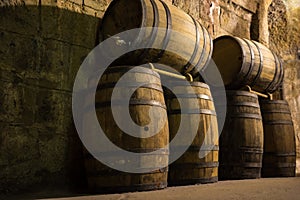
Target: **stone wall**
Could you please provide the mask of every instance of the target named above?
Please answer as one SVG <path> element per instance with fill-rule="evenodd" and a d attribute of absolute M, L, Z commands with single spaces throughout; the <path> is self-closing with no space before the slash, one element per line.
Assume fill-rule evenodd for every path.
<path fill-rule="evenodd" d="M 253 14 L 256 12 L 258 4 L 256 0 L 252 1 L 238 0 L 205 0 L 201 1 L 195 0 L 173 0 L 172 4 L 182 9 L 200 21 L 210 32 L 213 37 L 227 34 L 231 34 L 250 39 L 250 28 Z"/>
<path fill-rule="evenodd" d="M 97 32 L 102 17 L 111 0 L 0 0 L 0 130 L 0 193 L 13 192 L 25 189 L 34 189 L 38 186 L 42 187 L 46 186 L 67 189 L 71 186 L 84 187 L 85 183 L 84 174 L 82 163 L 81 144 L 74 129 L 71 110 L 71 95 L 74 78 L 81 63 L 97 42 Z M 184 10 L 199 20 L 209 31 L 214 38 L 226 34 L 230 34 L 251 39 L 255 39 L 267 45 L 284 59 L 286 72 L 284 84 L 284 93 L 291 106 L 293 118 L 299 140 L 300 93 L 299 89 L 300 83 L 299 60 L 296 54 L 297 50 L 300 46 L 297 27 L 298 19 L 295 14 L 288 15 L 282 14 L 291 11 L 286 9 L 286 4 L 280 4 L 280 0 L 274 0 L 270 7 L 271 0 L 201 0 L 165 0 Z"/>
<path fill-rule="evenodd" d="M 72 98 L 72 90 L 74 78 L 81 63 L 86 56 L 95 45 L 96 35 L 100 20 L 97 16 L 102 16 L 108 2 L 102 1 L 77 1 L 58 1 L 44 0 L 40 1 L 30 0 L 18 0 L 14 1 L 6 0 L 0 0 L 0 7 L 0 131 L 0 193 L 13 192 L 24 189 L 32 189 L 38 186 L 55 186 L 59 188 L 67 188 L 74 185 L 84 184 L 84 171 L 82 163 L 81 145 L 74 128 L 71 109 Z"/>
<path fill-rule="evenodd" d="M 270 48 L 279 55 L 282 59 L 284 63 L 285 73 L 283 88 L 283 96 L 288 102 L 290 106 L 293 121 L 295 130 L 295 134 L 297 150 L 297 173 L 300 173 L 300 88 L 300 59 L 299 55 L 300 43 L 300 5 L 299 1 L 287 0 L 288 1 L 277 0 L 273 0 L 273 1 L 269 8 L 268 12 L 269 16 L 268 19 L 269 23 L 270 39 Z"/>

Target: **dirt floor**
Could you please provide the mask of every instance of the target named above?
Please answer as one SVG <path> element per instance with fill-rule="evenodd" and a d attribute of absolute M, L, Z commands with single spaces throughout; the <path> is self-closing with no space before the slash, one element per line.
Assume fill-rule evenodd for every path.
<path fill-rule="evenodd" d="M 141 200 L 207 200 L 222 200 L 226 199 L 237 200 L 252 200 L 256 199 L 261 200 L 300 200 L 300 177 L 295 178 L 275 178 L 251 180 L 229 181 L 223 181 L 213 184 L 199 185 L 179 187 L 170 187 L 166 189 L 157 191 L 128 193 L 120 194 L 98 195 L 75 195 L 58 192 L 43 192 L 35 194 L 22 195 L 7 197 L 0 196 L 0 199 L 44 199 L 67 200 Z"/>

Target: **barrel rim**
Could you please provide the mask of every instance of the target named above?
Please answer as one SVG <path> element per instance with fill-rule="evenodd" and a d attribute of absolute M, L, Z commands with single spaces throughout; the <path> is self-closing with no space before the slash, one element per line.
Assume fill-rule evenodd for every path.
<path fill-rule="evenodd" d="M 256 84 L 260 77 L 262 73 L 263 67 L 264 58 L 260 48 L 259 45 L 263 45 L 262 44 L 252 40 L 251 42 L 255 45 L 259 53 L 260 62 L 259 63 L 259 68 L 257 73 L 254 79 L 250 85 L 252 88 L 255 84 L 256 86 Z"/>
<path fill-rule="evenodd" d="M 135 69 L 130 72 L 133 73 L 142 73 L 144 72 L 142 71 L 149 72 L 144 74 L 148 74 L 153 75 L 155 76 L 159 78 L 161 78 L 160 77 L 159 73 L 153 70 L 148 67 L 141 65 L 120 65 L 116 66 L 111 66 L 106 69 L 104 73 L 105 75 L 107 74 L 121 72 L 125 72 L 125 73 L 132 69 Z M 143 71 L 136 69 L 138 68 L 136 67 L 143 68 Z"/>
<path fill-rule="evenodd" d="M 150 0 L 151 6 L 152 4 L 153 12 L 153 21 L 152 28 L 150 36 L 150 38 L 147 43 L 147 46 L 152 46 L 155 41 L 158 31 L 159 30 L 155 27 L 158 27 L 159 17 L 159 12 L 158 7 L 155 1 L 156 0 Z M 147 56 L 148 53 L 150 49 L 148 48 L 145 49 L 144 48 L 138 57 L 137 62 L 138 64 L 139 60 L 144 60 Z M 144 20 L 146 20 L 145 18 L 146 14 L 143 16 Z M 135 41 L 133 41 L 133 46 L 135 46 Z M 146 7 L 142 9 L 145 10 L 146 10 Z M 146 13 L 146 12 L 147 11 L 143 12 Z M 143 2 L 142 5 L 144 2 L 143 0 Z M 142 27 L 144 27 L 143 25 Z"/>
<path fill-rule="evenodd" d="M 285 73 L 285 72 L 282 61 L 281 59 L 277 57 L 279 61 L 282 74 L 281 72 L 281 75 L 280 80 L 278 84 L 280 85 L 278 87 L 282 86 Z M 274 90 L 275 92 L 275 89 Z"/>
<path fill-rule="evenodd" d="M 168 112 L 168 115 L 179 115 L 177 114 L 183 115 L 187 114 L 189 115 L 194 114 L 198 115 L 199 114 L 213 116 L 217 116 L 217 114 L 215 110 L 207 109 L 190 109 L 182 111 L 181 109 L 174 109 L 170 108 L 167 112 Z"/>
<path fill-rule="evenodd" d="M 112 103 L 116 106 L 142 106 L 140 105 L 148 106 L 152 106 L 159 107 L 165 110 L 167 109 L 165 103 L 157 100 L 141 99 L 130 99 L 128 105 L 128 101 L 126 101 L 122 99 L 123 100 L 116 100 L 112 102 L 112 101 L 95 102 L 95 106 L 96 110 L 104 108 L 109 108 L 112 104 Z"/>
<path fill-rule="evenodd" d="M 200 87 L 206 89 L 210 89 L 209 85 L 205 83 L 196 81 L 191 82 L 189 81 L 183 81 L 177 80 L 175 81 L 171 81 L 169 82 L 173 85 L 171 86 L 191 86 Z"/>
<path fill-rule="evenodd" d="M 271 51 L 272 52 L 275 59 L 279 66 L 279 73 L 280 71 L 279 76 L 277 82 L 274 81 L 274 84 L 270 88 L 268 92 L 272 93 L 274 92 L 282 85 L 284 76 L 284 70 L 283 65 L 281 59 L 279 59 L 279 58 L 275 53 Z M 277 70 L 277 67 L 276 68 Z"/>
<path fill-rule="evenodd" d="M 103 25 L 107 17 L 112 13 L 114 9 L 112 8 L 121 0 L 113 0 L 111 2 L 106 10 L 102 19 L 100 27 L 101 27 L 100 30 L 102 30 L 104 26 Z M 142 10 L 141 8 L 143 18 L 141 19 L 140 26 L 135 28 L 138 28 L 145 27 L 146 23 L 146 13 L 147 11 L 144 0 L 138 0 L 136 1 L 140 3 Z M 139 32 L 136 38 L 137 38 L 141 38 L 140 36 L 143 34 L 141 30 L 139 30 Z M 138 40 L 136 39 L 134 40 L 133 41 L 133 45 L 135 45 L 140 41 L 136 41 Z M 100 31 L 102 38 L 103 39 L 105 38 L 102 31 Z"/>
<path fill-rule="evenodd" d="M 258 109 L 260 108 L 259 103 L 244 101 L 232 101 L 228 103 L 227 106 L 229 107 L 233 107 L 240 106 L 247 107 L 258 108 Z"/>
<path fill-rule="evenodd" d="M 242 54 L 242 66 L 239 67 L 239 72 L 235 75 L 233 79 L 229 80 L 229 83 L 226 84 L 226 87 L 229 88 L 238 88 L 241 81 L 240 80 L 237 84 L 236 81 L 237 79 L 238 81 L 238 76 L 239 78 L 242 74 L 243 68 L 244 70 L 246 66 L 245 65 L 246 62 L 245 61 L 246 56 L 245 51 L 243 48 L 242 42 L 242 38 L 237 37 L 232 35 L 223 35 L 213 40 L 214 48 L 215 50 L 215 43 L 218 42 L 223 39 L 229 39 L 233 41 L 238 44 L 240 51 Z"/>
<path fill-rule="evenodd" d="M 193 77 L 197 77 L 197 75 L 205 70 L 208 66 L 211 60 L 213 52 L 213 42 L 212 38 L 207 29 L 203 27 L 199 21 L 197 21 L 197 22 L 201 28 L 203 35 L 203 46 L 202 48 L 203 50 L 199 59 L 197 63 L 193 69 L 192 69 L 191 73 Z M 210 47 L 209 53 L 205 62 L 203 66 L 200 66 L 200 63 L 203 61 L 204 57 L 204 51 L 206 46 L 209 41 Z M 208 38 L 205 37 L 207 36 Z"/>
<path fill-rule="evenodd" d="M 264 109 L 262 108 L 261 110 L 262 114 L 272 114 L 277 113 L 291 115 L 291 114 L 290 110 L 284 109 L 281 110 L 277 109 Z"/>
<path fill-rule="evenodd" d="M 233 74 L 228 78 L 226 80 L 226 85 L 225 83 L 227 89 L 237 89 L 241 88 L 246 85 L 250 85 L 251 87 L 258 86 L 260 92 L 265 92 L 272 93 L 276 91 L 282 84 L 284 72 L 281 61 L 276 54 L 263 44 L 254 40 L 243 38 L 238 37 L 230 35 L 224 35 L 219 37 L 214 40 L 214 44 L 215 44 L 223 39 L 229 40 L 238 44 L 243 55 L 243 59 L 241 65 L 234 68 L 237 72 Z M 262 77 L 261 76 L 264 71 L 265 59 L 265 55 L 263 51 L 264 49 L 268 50 L 271 55 L 272 53 L 272 60 L 275 64 L 275 68 L 273 72 L 271 77 L 266 81 L 262 83 Z M 259 55 L 254 57 L 253 50 L 258 51 Z M 251 62 L 249 63 L 244 60 L 248 59 L 251 56 Z M 255 65 L 255 70 L 258 65 L 258 72 L 253 73 Z M 249 55 L 245 55 L 245 53 L 248 53 L 248 49 L 250 51 Z M 253 62 L 258 59 L 261 60 L 258 62 Z M 251 75 L 255 77 L 250 79 Z"/>
<path fill-rule="evenodd" d="M 229 88 L 232 87 L 237 88 L 244 84 L 242 83 L 247 80 L 246 79 L 245 77 L 246 77 L 243 73 L 247 67 L 249 68 L 247 74 L 246 72 L 246 76 L 252 68 L 253 63 L 251 62 L 249 65 L 246 61 L 246 53 L 244 47 L 247 47 L 250 52 L 251 57 L 250 57 L 252 62 L 253 51 L 248 44 L 243 38 L 235 37 L 234 38 L 238 44 L 239 44 L 242 51 L 242 59 L 243 57 L 242 65 L 240 68 L 240 70 L 236 75 L 232 81 L 228 86 Z M 247 45 L 245 46 L 243 45 L 244 42 Z"/>
<path fill-rule="evenodd" d="M 170 94 L 166 94 L 164 95 L 166 100 L 172 101 L 172 100 L 180 98 L 181 99 L 195 98 L 209 101 L 213 101 L 213 100 L 212 96 L 204 94 L 188 94 L 183 93 L 179 94 L 175 94 L 177 95 Z"/>
<path fill-rule="evenodd" d="M 197 25 L 197 21 L 190 15 L 189 15 L 193 22 L 195 27 L 196 35 L 196 40 L 193 52 L 190 59 L 187 63 L 183 68 L 183 69 L 182 73 L 187 72 L 187 73 L 193 70 L 195 66 L 193 66 L 193 63 L 195 59 L 199 49 L 199 44 L 198 46 L 200 39 L 199 27 Z"/>
<path fill-rule="evenodd" d="M 226 95 L 235 96 L 246 96 L 253 97 L 257 99 L 258 99 L 258 96 L 257 95 L 247 91 L 239 90 L 226 90 Z"/>
<path fill-rule="evenodd" d="M 213 51 L 213 42 L 212 38 L 207 29 L 206 29 L 199 23 L 205 31 L 207 36 L 209 37 L 210 45 L 210 51 L 208 56 L 206 62 L 201 70 L 202 71 L 204 71 L 208 66 L 211 60 L 212 55 Z"/>
<path fill-rule="evenodd" d="M 276 125 L 284 125 L 288 126 L 289 125 L 293 127 L 293 121 L 291 120 L 263 120 L 263 125 L 266 126 L 271 125 L 272 127 Z"/>
<path fill-rule="evenodd" d="M 132 84 L 132 82 L 124 82 L 124 86 L 127 88 L 148 89 L 152 89 L 160 92 L 163 93 L 163 88 L 162 90 L 161 84 L 156 83 L 152 83 L 136 82 L 139 83 L 143 83 L 142 87 L 137 84 Z M 117 83 L 118 82 L 107 82 L 109 83 L 99 84 L 98 85 L 96 91 L 100 91 L 108 89 L 114 89 Z M 121 86 L 120 88 L 122 88 Z"/>
<path fill-rule="evenodd" d="M 257 120 L 262 121 L 262 117 L 260 113 L 259 114 L 247 113 L 233 112 L 227 115 L 227 116 L 232 119 L 241 119 L 245 118 L 249 119 L 253 119 Z"/>
<path fill-rule="evenodd" d="M 280 68 L 281 66 L 277 57 L 273 51 L 271 51 L 272 54 L 274 58 L 275 62 L 275 71 L 273 80 L 271 81 L 265 90 L 266 92 L 270 91 L 270 92 L 277 89 L 279 82 L 280 77 L 281 79 L 281 73 L 282 73 L 280 69 L 278 69 L 278 65 Z"/>
<path fill-rule="evenodd" d="M 172 23 L 173 19 L 172 20 L 171 12 L 169 6 L 165 2 L 160 0 L 160 4 L 161 2 L 164 8 L 166 13 L 166 17 L 167 23 L 166 32 L 164 37 L 161 51 L 158 54 L 155 61 L 152 62 L 159 62 L 159 61 L 165 52 L 166 49 L 168 45 L 170 40 L 172 27 Z"/>
<path fill-rule="evenodd" d="M 253 50 L 251 46 L 251 43 L 253 43 L 252 41 L 245 38 L 243 38 L 243 39 L 249 48 L 251 55 L 251 62 L 250 67 L 246 75 L 245 76 L 244 80 L 242 80 L 242 82 L 245 86 L 247 82 L 247 81 L 251 75 L 252 71 L 253 72 L 255 64 L 255 55 Z"/>

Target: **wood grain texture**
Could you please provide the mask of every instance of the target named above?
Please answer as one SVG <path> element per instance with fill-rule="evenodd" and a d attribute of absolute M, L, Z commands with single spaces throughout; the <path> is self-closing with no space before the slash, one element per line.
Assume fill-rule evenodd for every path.
<path fill-rule="evenodd" d="M 294 129 L 289 107 L 288 103 L 284 100 L 268 101 L 270 100 L 261 100 L 260 103 L 263 120 L 264 132 L 264 153 L 263 158 L 262 177 L 295 177 L 296 157 L 296 147 Z"/>
<path fill-rule="evenodd" d="M 244 91 L 227 91 L 227 114 L 224 127 L 220 137 L 220 157 L 219 178 L 223 180 L 232 179 L 237 179 L 260 178 L 261 174 L 263 147 L 263 128 L 260 110 L 257 95 Z"/>
<path fill-rule="evenodd" d="M 222 36 L 214 40 L 214 51 L 212 57 L 218 68 L 219 69 L 225 84 L 228 89 L 239 89 L 247 85 L 251 86 L 256 91 L 266 93 L 272 93 L 277 90 L 282 83 L 284 73 L 281 62 L 275 54 L 263 45 L 255 41 L 240 38 L 231 36 Z"/>
<path fill-rule="evenodd" d="M 117 103 L 116 108 L 129 106 L 130 115 L 132 119 L 123 119 L 121 123 L 127 123 L 131 120 L 139 126 L 144 126 L 150 129 L 154 126 L 159 126 L 159 121 L 152 123 L 153 119 L 149 111 L 151 108 L 156 107 L 155 117 L 161 118 L 162 123 L 162 127 L 156 135 L 145 138 L 134 137 L 126 133 L 116 124 L 115 119 L 112 113 L 111 104 L 111 96 L 116 83 L 128 71 L 134 67 L 128 66 L 108 68 L 100 80 L 95 98 L 96 106 L 96 111 L 99 123 L 109 140 L 117 146 L 127 151 L 138 153 L 147 153 L 155 151 L 159 149 L 163 149 L 164 153 L 152 155 L 144 155 L 139 157 L 138 164 L 141 169 L 150 169 L 150 173 L 129 173 L 121 172 L 110 168 L 98 161 L 86 152 L 85 153 L 86 157 L 85 162 L 89 187 L 91 191 L 99 193 L 104 192 L 123 192 L 161 189 L 167 187 L 167 167 L 158 170 L 149 166 L 149 162 L 153 162 L 155 166 L 168 166 L 168 156 L 169 152 L 167 146 L 169 138 L 168 122 L 162 119 L 167 119 L 167 115 L 165 103 L 159 75 L 150 69 L 142 68 L 136 71 L 131 71 L 127 73 L 131 83 L 120 86 L 125 88 L 130 85 L 132 86 L 142 83 L 146 84 L 135 90 L 129 101 L 129 105 L 121 98 L 116 100 Z M 98 152 L 104 155 L 108 155 L 113 156 L 116 161 L 123 162 L 124 158 L 120 157 L 116 152 L 111 152 Z M 122 98 L 122 93 L 126 93 L 128 90 L 122 89 L 119 94 Z M 90 131 L 87 126 L 85 131 Z"/>
<path fill-rule="evenodd" d="M 168 183 L 171 185 L 185 185 L 201 183 L 212 183 L 218 181 L 218 153 L 219 149 L 218 144 L 218 128 L 214 104 L 209 87 L 206 84 L 198 82 L 191 82 L 191 90 L 183 83 L 178 82 L 173 84 L 174 86 L 172 89 L 178 93 L 178 99 L 166 90 L 165 93 L 167 105 L 170 131 L 170 140 L 176 136 L 181 121 L 181 117 L 186 116 L 188 120 L 185 122 L 184 126 L 192 126 L 196 128 L 197 132 L 195 138 L 187 151 L 177 160 L 169 166 L 169 172 Z M 196 117 L 200 117 L 199 124 L 195 123 L 194 118 Z M 207 155 L 202 158 L 199 158 L 199 153 Z M 196 93 L 197 97 L 189 96 L 192 93 Z M 182 101 L 183 106 L 179 104 L 179 100 Z M 199 110 L 195 111 L 198 106 Z M 182 112 L 178 112 L 181 108 Z M 185 133 L 189 135 L 193 133 Z M 180 144 L 177 145 L 180 149 Z"/>
<path fill-rule="evenodd" d="M 208 65 L 212 52 L 212 40 L 208 32 L 200 23 L 180 9 L 161 0 L 133 0 L 129 1 L 123 0 L 115 0 L 110 5 L 107 10 L 103 19 L 100 32 L 103 40 L 108 38 L 116 34 L 135 28 L 140 28 L 149 27 L 149 29 L 140 31 L 136 34 L 132 34 L 126 41 L 126 45 L 120 46 L 117 45 L 112 47 L 113 51 L 122 48 L 127 48 L 134 43 L 137 47 L 147 44 L 160 48 L 145 49 L 137 50 L 132 53 L 126 54 L 114 62 L 113 65 L 124 64 L 143 64 L 149 62 L 157 62 L 171 66 L 180 72 L 184 73 L 191 72 L 194 76 L 198 75 L 199 70 Z M 158 32 L 157 27 L 161 29 Z"/>

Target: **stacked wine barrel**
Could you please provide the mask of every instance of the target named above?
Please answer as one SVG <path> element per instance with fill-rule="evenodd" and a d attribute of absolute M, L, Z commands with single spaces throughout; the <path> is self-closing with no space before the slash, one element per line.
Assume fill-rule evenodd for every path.
<path fill-rule="evenodd" d="M 257 42 L 232 36 L 222 36 L 214 40 L 214 49 L 212 57 L 220 72 L 227 90 L 227 111 L 226 122 L 220 138 L 220 164 L 219 173 L 220 179 L 238 179 L 268 177 L 290 177 L 295 176 L 295 166 L 296 162 L 294 130 L 289 107 L 286 101 L 282 100 L 273 100 L 266 98 L 279 89 L 283 81 L 284 72 L 282 64 L 280 60 L 273 52 L 263 45 Z M 245 91 L 246 87 L 255 94 Z M 259 99 L 256 94 L 265 97 Z"/>
<path fill-rule="evenodd" d="M 186 136 L 193 134 L 193 130 L 196 130 L 196 134 L 191 144 L 184 154 L 177 160 L 169 166 L 169 172 L 168 183 L 171 185 L 185 185 L 201 183 L 213 183 L 218 181 L 218 153 L 219 149 L 218 142 L 218 127 L 215 109 L 212 96 L 208 85 L 204 83 L 196 82 L 173 81 L 171 91 L 165 88 L 165 97 L 167 105 L 170 131 L 170 139 L 174 138 L 179 129 L 181 118 L 185 119 L 186 126 L 193 126 L 189 128 L 185 128 L 185 131 L 187 131 Z M 182 148 L 184 141 L 179 144 L 176 144 L 172 152 Z M 176 96 L 171 92 L 172 91 L 176 91 Z M 201 153 L 205 156 L 200 157 Z"/>
<path fill-rule="evenodd" d="M 295 136 L 293 124 L 290 111 L 288 104 L 285 100 L 276 100 L 272 101 L 266 100 L 261 100 L 261 109 L 264 125 L 264 152 L 262 174 L 263 177 L 294 177 L 295 175 L 296 161 Z"/>
<path fill-rule="evenodd" d="M 257 95 L 251 93 L 246 91 L 227 91 L 227 106 L 228 111 L 224 128 L 220 137 L 220 163 L 219 174 L 221 179 L 236 179 L 259 178 L 261 174 L 263 151 L 263 127 L 261 113 Z"/>
<path fill-rule="evenodd" d="M 181 10 L 160 0 L 114 0 L 109 6 L 102 21 L 100 35 L 103 41 L 110 38 L 114 41 L 108 45 L 107 52 L 108 58 L 116 57 L 119 52 L 125 49 L 130 51 L 119 57 L 107 68 L 99 81 L 95 98 L 97 118 L 102 129 L 110 141 L 120 148 L 130 152 L 139 153 L 153 152 L 158 149 L 164 150 L 162 154 L 156 155 L 155 161 L 157 165 L 166 167 L 151 170 L 146 173 L 130 173 L 118 171 L 103 164 L 85 150 L 85 162 L 88 185 L 91 192 L 101 193 L 138 191 L 162 189 L 170 185 L 185 185 L 203 183 L 213 183 L 218 181 L 218 154 L 219 150 L 218 141 L 218 126 L 214 102 L 208 85 L 200 82 L 181 80 L 188 74 L 195 77 L 199 76 L 199 71 L 205 69 L 209 64 L 213 50 L 213 42 L 207 30 L 195 19 Z M 112 105 L 122 108 L 129 106 L 129 110 L 131 119 L 123 119 L 125 124 L 131 120 L 138 126 L 151 129 L 148 125 L 152 119 L 148 111 L 154 108 L 159 109 L 155 114 L 155 124 L 159 124 L 167 116 L 167 121 L 156 135 L 144 138 L 134 137 L 120 127 L 116 120 L 121 113 L 112 113 Z M 185 136 L 193 137 L 191 144 L 177 143 L 172 146 L 168 145 L 177 134 L 182 118 L 185 118 L 183 126 Z M 169 73 L 171 77 L 176 76 L 168 68 L 178 71 L 177 78 L 171 78 L 172 89 L 162 88 L 161 76 L 151 66 L 159 67 L 161 71 Z M 133 87 L 140 86 L 130 97 L 129 104 L 122 98 L 112 100 L 113 89 L 121 89 L 119 95 L 127 91 L 117 87 Z M 168 167 L 168 159 L 180 151 L 184 145 L 189 145 L 187 151 L 181 153 L 178 159 Z M 96 152 L 97 155 L 113 155 L 117 163 L 121 163 L 125 159 L 117 156 L 117 152 Z M 143 155 L 137 162 L 144 163 L 140 167 L 146 167 L 151 159 Z M 118 80 L 124 76 L 129 77 L 130 84 L 118 85 Z M 138 31 L 117 35 L 123 32 L 138 28 Z M 92 127 L 85 127 L 85 132 L 89 132 Z M 129 49 L 133 47 L 144 47 L 131 50 Z M 92 113 L 88 112 L 86 121 Z M 94 96 L 88 96 L 87 102 Z M 174 97 L 173 90 L 178 91 Z M 87 108 L 93 106 L 86 103 Z M 193 119 L 197 119 L 197 124 Z"/>
<path fill-rule="evenodd" d="M 220 72 L 227 89 L 240 89 L 247 85 L 253 88 L 253 90 L 264 93 L 273 93 L 279 88 L 282 83 L 284 74 L 283 67 L 280 61 L 276 55 L 266 47 L 258 42 L 231 36 L 222 36 L 214 40 L 214 49 L 212 57 Z"/>
<path fill-rule="evenodd" d="M 141 173 L 130 173 L 118 171 L 103 164 L 85 150 L 85 162 L 88 184 L 92 192 L 123 192 L 162 189 L 170 185 L 186 185 L 202 183 L 214 183 L 221 179 L 242 179 L 275 176 L 295 176 L 295 142 L 292 121 L 287 103 L 283 101 L 259 100 L 258 93 L 270 94 L 278 90 L 282 83 L 284 74 L 280 59 L 266 47 L 258 42 L 231 36 L 222 36 L 212 41 L 208 31 L 195 19 L 181 10 L 160 0 L 113 0 L 105 13 L 100 30 L 101 41 L 113 39 L 106 49 L 107 59 L 116 58 L 106 70 L 98 83 L 96 97 L 91 96 L 87 98 L 95 98 L 97 119 L 108 139 L 120 148 L 133 153 L 148 153 L 159 149 L 164 151 L 154 156 L 157 166 L 166 166 Z M 121 113 L 112 113 L 112 102 L 119 108 L 129 107 L 130 117 L 123 119 L 125 124 L 131 120 L 146 131 L 152 128 L 147 126 L 151 121 L 149 110 L 156 108 L 155 119 L 158 125 L 166 116 L 168 120 L 155 136 L 138 138 L 128 134 L 115 121 L 115 117 Z M 211 80 L 203 78 L 203 73 L 213 65 L 214 61 L 226 86 L 227 104 L 215 105 L 209 85 Z M 186 137 L 192 139 L 183 153 L 168 166 L 169 162 L 174 155 L 186 147 L 186 138 L 170 146 L 182 126 L 186 128 Z M 227 107 L 227 113 L 223 131 L 218 129 L 217 114 L 218 106 Z M 135 87 L 139 86 L 130 98 L 129 103 L 122 98 L 122 87 Z M 119 79 L 129 74 L 130 85 L 117 85 Z M 141 163 L 140 167 L 144 169 L 151 160 L 144 155 L 137 162 Z M 172 76 L 169 88 L 163 87 L 162 76 Z M 112 93 L 117 86 L 120 95 L 119 99 L 112 101 Z M 119 155 L 114 152 L 95 152 L 102 155 Z M 122 157 L 114 156 L 115 161 L 119 163 L 126 162 Z M 190 77 L 189 81 L 182 81 L 183 77 Z M 86 127 L 84 131 L 89 132 L 91 127 Z M 86 121 L 92 113 L 87 112 Z M 180 73 L 175 75 L 170 68 Z M 160 70 L 154 69 L 158 65 Z M 192 80 L 206 80 L 201 82 Z M 87 107 L 94 106 L 87 103 Z M 124 54 L 119 56 L 119 51 Z M 222 133 L 219 139 L 219 131 Z M 184 120 L 185 124 L 180 123 Z"/>
<path fill-rule="evenodd" d="M 145 153 L 154 151 L 158 149 L 163 149 L 162 153 L 155 155 L 158 166 L 167 166 L 168 160 L 168 151 L 167 147 L 169 135 L 168 127 L 168 123 L 165 123 L 162 128 L 155 136 L 146 138 L 138 138 L 127 134 L 116 124 L 111 105 L 112 94 L 120 77 L 125 73 L 134 80 L 129 83 L 131 88 L 142 83 L 147 83 L 135 91 L 132 96 L 128 105 L 126 101 L 122 98 L 122 94 L 118 95 L 113 101 L 115 104 L 115 109 L 121 109 L 129 106 L 130 113 L 132 118 L 137 125 L 142 126 L 149 122 L 148 110 L 154 108 L 157 116 L 163 118 L 167 115 L 163 92 L 160 80 L 159 74 L 149 69 L 143 68 L 135 68 L 132 66 L 116 66 L 108 69 L 100 79 L 95 98 L 96 108 L 96 113 L 101 127 L 109 140 L 119 147 L 127 151 L 137 153 Z M 94 158 L 86 151 L 85 165 L 87 169 L 89 187 L 92 192 L 124 192 L 145 190 L 160 189 L 167 186 L 167 168 L 161 168 L 151 172 L 138 174 L 121 172 L 110 168 L 100 162 Z M 121 162 L 125 159 L 118 152 L 104 151 L 95 153 L 113 156 L 116 162 Z M 149 159 L 153 155 L 144 155 L 139 162 Z M 146 165 L 140 164 L 141 168 L 147 167 L 147 162 Z M 119 86 L 123 93 L 125 87 Z M 84 131 L 89 131 L 89 127 Z"/>

